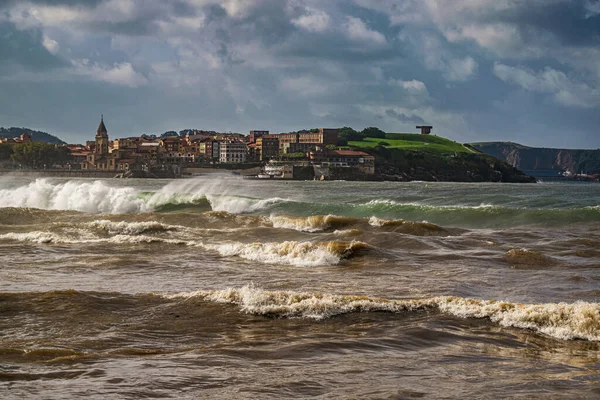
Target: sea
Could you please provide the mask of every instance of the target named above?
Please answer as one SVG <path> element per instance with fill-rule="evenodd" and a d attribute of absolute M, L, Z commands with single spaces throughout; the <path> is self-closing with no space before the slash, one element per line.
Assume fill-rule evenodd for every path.
<path fill-rule="evenodd" d="M 74 179 L 3 176 L 0 180 L 0 399 L 134 399 L 149 398 L 272 399 L 295 398 L 340 399 L 459 399 L 484 398 L 600 399 L 600 184 L 574 183 L 502 184 L 498 183 L 374 182 L 247 180 L 236 176 L 215 174 L 180 180 Z"/>

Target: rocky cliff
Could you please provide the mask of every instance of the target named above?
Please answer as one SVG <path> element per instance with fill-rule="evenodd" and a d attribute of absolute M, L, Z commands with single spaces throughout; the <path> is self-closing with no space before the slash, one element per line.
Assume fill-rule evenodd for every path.
<path fill-rule="evenodd" d="M 533 171 L 552 170 L 558 173 L 567 171 L 573 174 L 600 174 L 600 150 L 586 150 L 542 148 L 529 147 L 510 142 L 488 142 L 486 143 L 475 143 L 471 144 L 472 147 L 482 152 L 507 162 L 520 170 L 529 171 Z"/>

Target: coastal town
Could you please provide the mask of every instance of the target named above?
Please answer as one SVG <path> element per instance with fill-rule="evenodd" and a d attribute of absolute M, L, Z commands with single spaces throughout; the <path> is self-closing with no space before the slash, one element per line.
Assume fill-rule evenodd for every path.
<path fill-rule="evenodd" d="M 188 130 L 180 132 L 168 132 L 160 136 L 150 135 L 111 139 L 103 117 L 102 117 L 93 140 L 82 144 L 57 145 L 67 150 L 66 162 L 43 166 L 49 168 L 86 172 L 98 171 L 113 173 L 121 177 L 167 177 L 191 174 L 200 169 L 213 168 L 244 169 L 249 171 L 246 175 L 262 178 L 288 179 L 314 177 L 325 179 L 330 177 L 332 169 L 343 170 L 342 175 L 354 174 L 371 175 L 375 174 L 375 157 L 365 152 L 339 148 L 338 129 L 321 128 L 288 133 L 273 134 L 266 130 L 251 130 L 248 135 L 199 130 Z M 15 144 L 26 143 L 32 140 L 31 135 L 24 134 L 19 137 L 2 139 L 3 143 Z"/>
<path fill-rule="evenodd" d="M 119 178 L 182 178 L 217 172 L 238 175 L 248 179 L 265 179 L 379 181 L 447 181 L 474 182 L 536 182 L 535 173 L 547 173 L 541 178 L 557 180 L 569 179 L 598 180 L 596 175 L 583 174 L 578 171 L 594 171 L 594 157 L 551 171 L 554 175 L 549 175 L 546 169 L 537 168 L 526 174 L 502 159 L 505 155 L 492 146 L 480 143 L 462 144 L 440 136 L 431 134 L 433 127 L 429 125 L 416 126 L 420 133 L 387 133 L 375 127 L 367 127 L 359 132 L 349 127 L 307 129 L 293 132 L 273 133 L 267 130 L 250 130 L 248 134 L 230 133 L 193 129 L 119 138 L 111 138 L 105 119 L 101 116 L 95 135 L 83 144 L 68 144 L 47 133 L 19 128 L 0 128 L 0 171 L 25 174 L 32 173 L 62 177 Z M 579 172 L 571 177 L 569 170 Z"/>

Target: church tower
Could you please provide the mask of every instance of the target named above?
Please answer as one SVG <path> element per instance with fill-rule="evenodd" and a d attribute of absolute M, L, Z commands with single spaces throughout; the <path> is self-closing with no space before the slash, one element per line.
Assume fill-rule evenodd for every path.
<path fill-rule="evenodd" d="M 108 137 L 108 133 L 103 120 L 103 115 L 99 127 L 98 127 L 95 139 L 95 153 L 99 156 L 108 156 L 108 144 L 109 140 Z"/>

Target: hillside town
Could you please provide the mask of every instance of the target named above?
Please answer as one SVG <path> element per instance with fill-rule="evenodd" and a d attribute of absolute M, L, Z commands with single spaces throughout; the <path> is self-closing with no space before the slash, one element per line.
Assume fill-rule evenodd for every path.
<path fill-rule="evenodd" d="M 193 172 L 195 168 L 215 168 L 248 169 L 254 167 L 254 176 L 262 178 L 277 178 L 290 179 L 294 178 L 294 166 L 298 171 L 302 168 L 319 168 L 319 178 L 327 178 L 330 167 L 345 168 L 349 172 L 370 175 L 375 174 L 375 157 L 364 152 L 338 148 L 338 129 L 321 128 L 296 132 L 273 134 L 265 130 L 251 130 L 248 135 L 198 130 L 188 130 L 178 134 L 174 132 L 159 137 L 146 135 L 131 137 L 111 139 L 103 117 L 102 117 L 94 139 L 83 144 L 64 144 L 70 155 L 66 163 L 43 166 L 72 170 L 113 172 L 122 176 L 141 176 L 142 173 L 163 176 L 167 173 L 180 176 L 184 171 Z M 2 139 L 4 143 L 25 143 L 31 141 L 31 135 L 21 135 L 20 137 L 9 139 Z"/>

